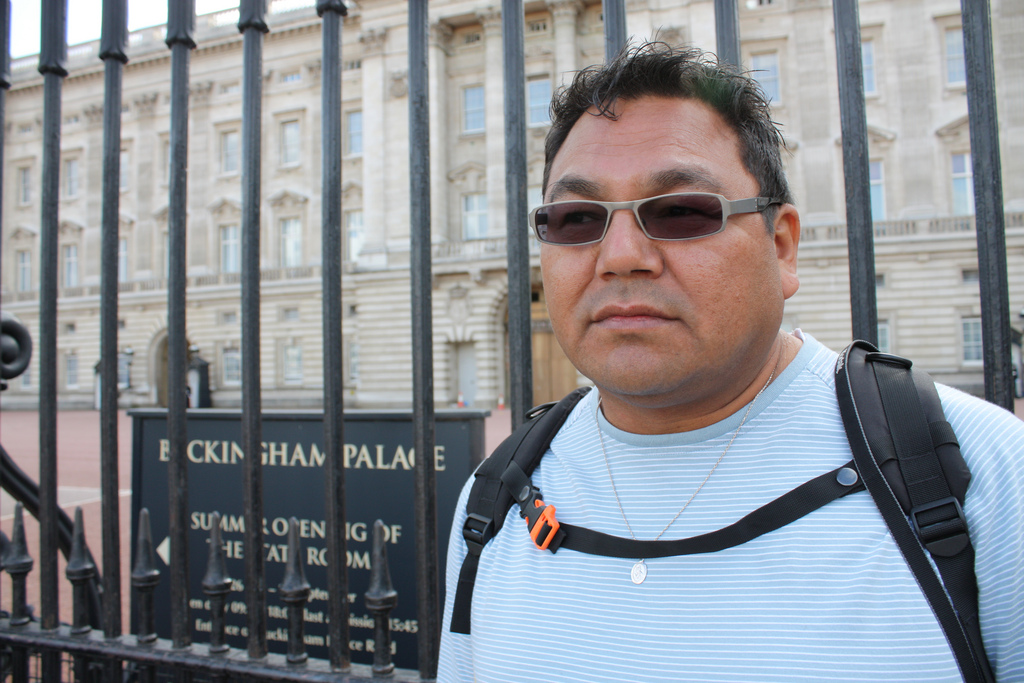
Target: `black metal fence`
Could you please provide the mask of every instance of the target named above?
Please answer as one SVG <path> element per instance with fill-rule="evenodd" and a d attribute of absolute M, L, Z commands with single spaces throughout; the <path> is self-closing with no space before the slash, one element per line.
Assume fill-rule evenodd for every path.
<path fill-rule="evenodd" d="M 126 0 L 104 0 L 100 58 L 105 62 L 101 276 L 102 567 L 99 579 L 82 532 L 81 513 L 73 524 L 57 505 L 56 413 L 59 159 L 67 0 L 44 0 L 40 72 L 44 76 L 39 369 L 39 476 L 38 487 L 4 453 L 3 485 L 39 519 L 39 615 L 32 615 L 26 605 L 26 578 L 35 565 L 27 550 L 20 502 L 12 539 L 4 538 L 3 569 L 11 576 L 12 612 L 0 619 L 0 676 L 17 680 L 153 680 L 172 672 L 175 680 L 358 681 L 393 675 L 393 681 L 430 680 L 436 677 L 440 608 L 433 459 L 418 457 L 415 467 L 419 671 L 391 670 L 389 648 L 378 645 L 373 667 L 351 664 L 348 634 L 347 571 L 329 571 L 330 661 L 311 660 L 304 654 L 302 610 L 308 595 L 294 527 L 290 533 L 288 570 L 279 592 L 289 614 L 288 655 L 268 654 L 265 568 L 262 549 L 262 474 L 259 458 L 247 458 L 244 475 L 248 651 L 231 649 L 224 643 L 224 599 L 230 590 L 217 523 L 212 524 L 209 569 L 202 585 L 209 598 L 212 625 L 210 643 L 192 643 L 187 592 L 186 351 L 186 195 L 190 52 L 194 45 L 194 0 L 169 0 L 166 42 L 171 54 L 168 324 L 170 571 L 164 578 L 155 567 L 147 514 L 141 515 L 130 582 L 138 615 L 136 633 L 126 636 L 121 622 L 117 420 L 117 282 L 121 73 L 126 62 Z M 348 9 L 342 0 L 316 0 L 322 22 L 322 204 L 325 489 L 327 566 L 345 567 L 345 482 L 342 437 L 341 28 Z M 975 197 L 977 208 L 986 398 L 1011 410 L 1010 325 L 989 6 L 987 0 L 962 0 Z M 434 451 L 426 0 L 409 0 L 409 133 L 411 144 L 411 287 L 414 338 L 414 447 L 420 454 Z M 503 0 L 511 410 L 516 425 L 532 402 L 525 134 L 523 0 Z M 238 29 L 244 35 L 242 272 L 243 452 L 259 452 L 261 389 L 259 363 L 262 36 L 268 31 L 265 0 L 241 0 Z M 877 337 L 870 193 L 857 0 L 836 0 L 833 4 L 838 61 L 854 337 L 874 340 Z M 377 620 L 377 644 L 389 640 L 387 615 L 397 596 L 387 580 L 382 532 L 378 528 L 372 565 L 375 573 L 365 601 Z M 736 0 L 716 0 L 718 51 L 724 60 L 739 61 L 739 27 Z M 626 41 L 625 0 L 603 0 L 606 55 L 614 55 Z M 172 637 L 165 641 L 154 633 L 152 591 L 158 581 L 170 581 Z M 58 618 L 58 550 L 66 555 L 68 581 L 75 587 L 73 624 L 60 624 Z M 0 13 L 0 136 L 9 84 L 8 41 L 10 0 Z M 3 321 L 14 355 L 27 353 L 28 341 L 14 323 Z M 21 362 L 8 360 L 5 346 L 5 371 Z"/>

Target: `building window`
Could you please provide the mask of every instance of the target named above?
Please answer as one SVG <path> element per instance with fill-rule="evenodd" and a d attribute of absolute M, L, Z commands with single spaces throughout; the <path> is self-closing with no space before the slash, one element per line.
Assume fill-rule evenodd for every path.
<path fill-rule="evenodd" d="M 962 358 L 965 363 L 970 363 L 981 362 L 983 359 L 982 336 L 981 317 L 971 317 L 961 319 L 962 331 Z"/>
<path fill-rule="evenodd" d="M 119 238 L 118 243 L 118 282 L 126 282 L 128 279 L 128 252 L 127 239 L 123 238 Z"/>
<path fill-rule="evenodd" d="M 463 89 L 463 133 L 476 133 L 485 131 L 484 86 L 474 86 Z"/>
<path fill-rule="evenodd" d="M 70 323 L 65 323 L 63 329 L 65 334 L 72 335 L 76 333 L 76 322 L 68 322 Z"/>
<path fill-rule="evenodd" d="M 864 91 L 865 95 L 873 95 L 877 94 L 876 83 L 875 58 L 874 41 L 870 40 L 866 40 L 861 42 L 862 69 L 863 77 Z"/>
<path fill-rule="evenodd" d="M 281 310 L 281 320 L 287 322 L 294 322 L 299 320 L 299 309 L 294 307 L 289 307 Z"/>
<path fill-rule="evenodd" d="M 281 142 L 280 156 L 282 165 L 294 165 L 300 163 L 300 129 L 298 121 L 285 121 L 280 124 Z"/>
<path fill-rule="evenodd" d="M 24 372 L 21 376 L 21 385 L 22 389 L 32 389 L 32 367 L 30 363 L 26 368 Z"/>
<path fill-rule="evenodd" d="M 239 229 L 237 225 L 229 225 L 220 227 L 221 259 L 221 272 L 226 273 L 235 273 L 240 271 L 240 256 Z"/>
<path fill-rule="evenodd" d="M 287 218 L 280 221 L 281 248 L 281 266 L 287 268 L 300 266 L 302 262 L 302 238 L 300 222 L 298 218 Z"/>
<path fill-rule="evenodd" d="M 18 195 L 20 204 L 29 204 L 32 199 L 32 195 L 31 168 L 22 166 L 19 170 L 19 191 Z"/>
<path fill-rule="evenodd" d="M 225 311 L 220 314 L 221 325 L 232 326 L 238 324 L 238 313 L 235 311 Z"/>
<path fill-rule="evenodd" d="M 130 387 L 130 372 L 132 356 L 124 353 L 119 353 L 117 357 L 117 381 L 120 388 L 124 389 Z"/>
<path fill-rule="evenodd" d="M 62 251 L 63 273 L 63 283 L 64 287 L 74 287 L 78 286 L 78 250 L 76 244 L 63 245 Z"/>
<path fill-rule="evenodd" d="M 946 75 L 946 85 L 955 86 L 963 85 L 966 81 L 966 74 L 964 56 L 963 33 L 961 26 L 945 30 L 945 53 Z"/>
<path fill-rule="evenodd" d="M 130 156 L 127 150 L 123 149 L 120 151 L 119 164 L 119 191 L 125 191 L 129 189 L 129 180 L 131 175 L 129 161 L 130 163 Z"/>
<path fill-rule="evenodd" d="M 350 156 L 361 156 L 363 153 L 363 123 L 362 110 L 346 112 L 346 153 Z"/>
<path fill-rule="evenodd" d="M 70 352 L 65 357 L 65 384 L 67 389 L 75 389 L 79 387 L 78 366 L 78 357 L 74 352 Z"/>
<path fill-rule="evenodd" d="M 354 210 L 345 213 L 346 259 L 350 261 L 357 260 L 363 248 L 365 241 L 365 235 L 363 223 L 363 212 L 360 210 Z"/>
<path fill-rule="evenodd" d="M 64 163 L 64 189 L 66 198 L 73 198 L 78 196 L 79 190 L 79 167 L 77 159 L 66 159 Z"/>
<path fill-rule="evenodd" d="M 286 383 L 299 383 L 303 382 L 302 351 L 301 346 L 293 344 L 284 346 L 283 351 L 283 378 Z"/>
<path fill-rule="evenodd" d="M 358 342 L 349 342 L 347 346 L 348 352 L 348 376 L 350 380 L 354 381 L 359 378 L 359 366 L 360 348 Z"/>
<path fill-rule="evenodd" d="M 241 354 L 239 349 L 235 348 L 225 348 L 222 352 L 222 380 L 224 385 L 232 385 L 236 386 L 240 384 L 242 380 L 241 373 Z"/>
<path fill-rule="evenodd" d="M 31 291 L 32 287 L 32 266 L 31 251 L 27 250 L 19 250 L 17 253 L 17 270 L 16 274 L 17 280 L 17 290 L 23 292 Z"/>
<path fill-rule="evenodd" d="M 891 353 L 890 330 L 890 323 L 886 320 L 879 320 L 877 324 L 877 346 L 879 351 L 883 353 Z"/>
<path fill-rule="evenodd" d="M 528 125 L 545 125 L 550 123 L 549 111 L 551 96 L 551 81 L 547 78 L 530 80 L 527 87 L 528 109 Z"/>
<path fill-rule="evenodd" d="M 883 170 L 883 165 L 881 161 L 869 161 L 869 168 L 871 215 L 872 221 L 876 222 L 885 220 L 886 213 L 885 204 L 885 192 Z"/>
<path fill-rule="evenodd" d="M 965 284 L 980 284 L 980 273 L 978 269 L 964 269 L 961 271 L 962 281 Z"/>
<path fill-rule="evenodd" d="M 763 89 L 766 99 L 771 103 L 776 103 L 780 100 L 779 69 L 778 52 L 772 52 L 753 55 L 751 60 L 753 75 Z"/>
<path fill-rule="evenodd" d="M 291 72 L 282 73 L 281 80 L 282 83 L 293 83 L 301 81 L 301 71 L 291 71 Z"/>
<path fill-rule="evenodd" d="M 463 196 L 462 218 L 463 226 L 463 240 L 468 240 L 485 238 L 488 233 L 488 220 L 487 197 L 486 193 L 476 193 Z"/>
<path fill-rule="evenodd" d="M 220 170 L 222 174 L 236 173 L 239 171 L 240 155 L 240 135 L 238 131 L 224 131 L 220 137 Z"/>
<path fill-rule="evenodd" d="M 971 158 L 970 152 L 962 154 L 953 154 L 951 158 L 952 165 L 953 215 L 970 215 L 974 213 L 975 209 L 973 191 L 973 180 Z"/>

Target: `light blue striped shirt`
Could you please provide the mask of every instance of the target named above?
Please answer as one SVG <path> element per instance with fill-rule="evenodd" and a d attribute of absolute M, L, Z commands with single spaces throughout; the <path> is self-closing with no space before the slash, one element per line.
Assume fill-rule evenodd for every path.
<path fill-rule="evenodd" d="M 471 635 L 449 633 L 452 603 L 465 550 L 461 534 L 469 485 L 459 500 L 449 550 L 439 681 L 817 681 L 961 681 L 944 635 L 866 491 L 842 498 L 787 526 L 742 545 L 716 553 L 646 560 L 650 574 L 641 586 L 630 582 L 632 559 L 606 558 L 563 549 L 556 554 L 535 549 L 514 505 L 501 533 L 483 550 L 473 601 Z M 679 434 L 636 435 L 613 428 L 596 410 L 597 392 L 592 390 L 573 411 L 531 478 L 562 521 L 629 538 L 614 496 L 598 438 L 600 428 L 622 507 L 638 539 L 654 539 L 700 484 L 728 444 L 745 410 L 707 428 Z M 797 357 L 760 396 L 716 472 L 662 538 L 683 538 L 724 527 L 782 494 L 852 458 L 837 407 L 833 375 L 836 354 L 808 336 Z M 1024 681 L 1024 421 L 973 397 L 940 385 L 940 397 L 974 477 L 964 505 L 975 544 L 983 638 L 999 681 Z"/>

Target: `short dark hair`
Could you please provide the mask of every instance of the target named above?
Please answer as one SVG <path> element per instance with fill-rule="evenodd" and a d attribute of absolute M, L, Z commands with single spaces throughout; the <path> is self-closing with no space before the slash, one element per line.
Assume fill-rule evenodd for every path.
<path fill-rule="evenodd" d="M 771 118 L 768 100 L 757 82 L 731 65 L 720 62 L 714 55 L 695 48 L 676 48 L 660 42 L 649 42 L 625 48 L 608 64 L 589 67 L 577 73 L 571 83 L 556 94 L 551 103 L 551 127 L 546 137 L 543 187 L 546 194 L 551 164 L 573 126 L 584 113 L 616 119 L 613 107 L 617 100 L 634 100 L 648 96 L 692 99 L 705 103 L 718 113 L 736 133 L 740 142 L 740 154 L 746 168 L 759 183 L 760 195 L 779 199 L 786 204 L 793 202 L 782 164 L 781 150 L 786 144 L 776 124 Z M 773 228 L 775 210 L 768 210 L 763 214 L 768 227 Z"/>

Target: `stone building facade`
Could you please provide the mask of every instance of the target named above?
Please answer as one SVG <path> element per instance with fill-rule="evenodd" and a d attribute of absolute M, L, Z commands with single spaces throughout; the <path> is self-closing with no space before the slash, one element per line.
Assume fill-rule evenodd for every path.
<path fill-rule="evenodd" d="M 861 13 L 881 342 L 948 382 L 978 392 L 981 382 L 978 276 L 959 2 L 955 0 L 861 0 Z M 430 2 L 430 135 L 435 393 L 438 405 L 494 406 L 502 403 L 508 376 L 503 84 L 500 5 L 490 0 L 437 0 Z M 403 407 L 411 401 L 411 340 L 406 3 L 396 0 L 361 0 L 344 23 L 343 46 L 345 272 L 343 282 L 346 399 L 348 407 Z M 317 407 L 322 397 L 320 257 L 320 23 L 311 0 L 275 0 L 265 36 L 261 228 L 263 401 L 267 407 Z M 836 349 L 851 338 L 842 159 L 831 4 L 823 0 L 741 0 L 740 11 L 743 65 L 757 71 L 788 141 L 787 169 L 804 221 L 800 263 L 802 290 L 787 304 L 785 325 L 804 329 Z M 213 406 L 240 404 L 241 41 L 234 11 L 198 17 L 191 71 L 188 179 L 187 334 L 193 355 L 208 361 Z M 160 27 L 132 32 L 123 86 L 119 338 L 123 405 L 158 405 L 166 400 L 166 276 L 170 63 Z M 64 91 L 61 164 L 58 392 L 64 406 L 92 406 L 99 349 L 99 271 L 103 69 L 96 42 L 70 48 Z M 38 332 L 42 87 L 34 57 L 14 61 L 6 114 L 2 249 L 2 306 Z M 539 201 L 549 96 L 574 70 L 603 60 L 602 4 L 596 0 L 550 0 L 526 2 L 527 180 L 530 203 Z M 1024 4 L 992 1 L 1012 321 L 1018 331 L 1024 317 Z M 628 0 L 629 34 L 714 50 L 713 0 Z M 549 400 L 584 381 L 565 360 L 549 331 L 534 242 L 531 238 L 536 402 Z M 30 370 L 2 397 L 5 408 L 32 406 L 37 399 L 37 375 Z"/>

